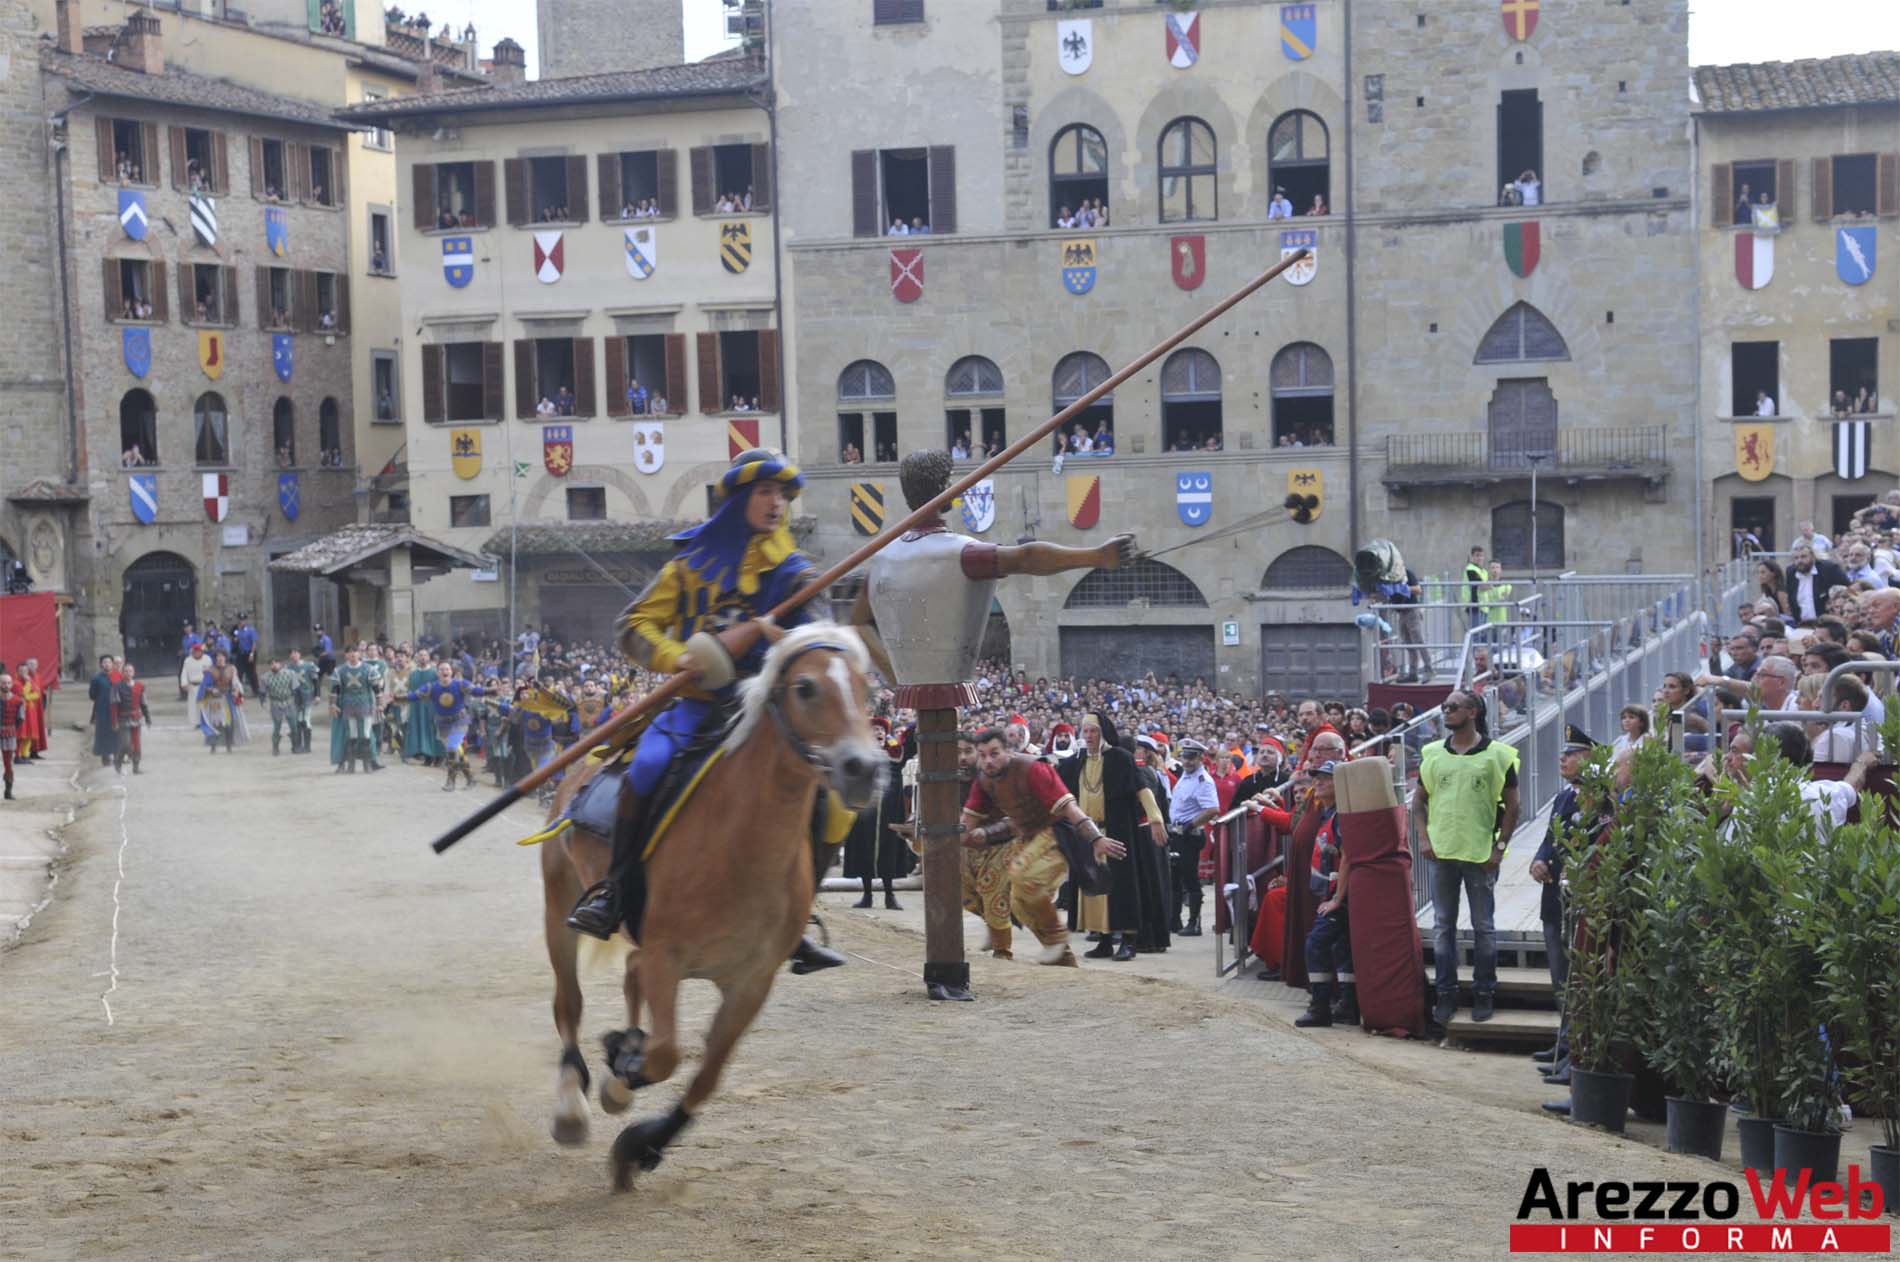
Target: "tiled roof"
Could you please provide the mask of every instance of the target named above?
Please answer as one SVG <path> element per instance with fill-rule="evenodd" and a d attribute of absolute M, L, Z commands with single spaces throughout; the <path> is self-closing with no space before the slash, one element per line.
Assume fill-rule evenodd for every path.
<path fill-rule="evenodd" d="M 765 80 L 758 59 L 742 58 L 566 78 L 532 80 L 514 84 L 438 92 L 356 105 L 338 112 L 337 117 L 352 123 L 380 123 L 407 117 L 519 108 L 647 101 L 739 94 Z"/>
<path fill-rule="evenodd" d="M 1693 79 L 1701 110 L 1709 114 L 1822 108 L 1900 102 L 1900 52 L 1886 51 L 1818 59 L 1693 68 Z"/>
<path fill-rule="evenodd" d="M 649 520 L 634 522 L 598 521 L 538 525 L 530 524 L 511 529 L 515 536 L 515 551 L 522 556 L 572 556 L 578 551 L 584 553 L 671 552 L 674 546 L 667 537 L 696 523 L 692 521 Z M 484 541 L 482 549 L 492 555 L 505 558 L 510 552 L 511 528 L 504 527 Z M 790 524 L 795 537 L 807 538 L 815 528 L 817 519 L 807 516 L 794 518 Z"/>
<path fill-rule="evenodd" d="M 68 80 L 74 89 L 102 96 L 140 100 L 178 107 L 276 119 L 331 130 L 345 130 L 328 109 L 317 104 L 272 94 L 218 79 L 170 68 L 158 75 L 147 74 L 88 56 L 75 56 L 48 45 L 41 46 L 41 65 L 48 71 Z"/>
<path fill-rule="evenodd" d="M 345 526 L 269 563 L 272 571 L 332 576 L 378 557 L 396 547 L 406 545 L 423 554 L 414 558 L 419 570 L 433 562 L 435 568 L 489 568 L 490 560 L 425 535 L 411 526 L 390 524 L 358 524 Z"/>

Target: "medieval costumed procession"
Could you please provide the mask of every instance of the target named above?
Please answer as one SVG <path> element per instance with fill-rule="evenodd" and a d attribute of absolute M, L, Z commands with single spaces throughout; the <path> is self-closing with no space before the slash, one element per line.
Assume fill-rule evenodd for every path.
<path fill-rule="evenodd" d="M 107 241 L 104 314 L 58 281 L 75 436 L 108 410 L 120 429 L 29 482 L 8 470 L 37 456 L 0 434 L 0 983 L 11 1016 L 0 1259 L 239 1258 L 1215 1258 L 1889 1252 L 1900 1201 L 1900 517 L 1879 385 L 1900 304 L 1873 276 L 1900 213 L 1900 53 L 1689 68 L 1687 0 L 1136 4 L 795 0 L 538 0 L 532 46 L 330 0 L 260 17 L 47 0 L 22 48 L 59 187 L 57 251 L 21 238 L 20 321 L 45 269 Z M 687 59 L 696 24 L 724 17 L 724 52 Z M 1791 51 L 1829 21 L 1825 4 L 1781 23 Z"/>

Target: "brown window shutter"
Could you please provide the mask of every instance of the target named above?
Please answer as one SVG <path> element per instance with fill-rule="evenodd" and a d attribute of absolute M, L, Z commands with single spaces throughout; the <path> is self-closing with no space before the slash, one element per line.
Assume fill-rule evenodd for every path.
<path fill-rule="evenodd" d="M 779 391 L 778 334 L 777 329 L 763 329 L 758 334 L 758 352 L 759 356 L 758 375 L 760 386 L 759 405 L 761 410 L 767 412 L 778 412 L 780 407 Z"/>
<path fill-rule="evenodd" d="M 271 311 L 270 288 L 270 272 L 268 268 L 260 266 L 254 269 L 255 281 L 257 327 L 267 330 L 270 326 Z"/>
<path fill-rule="evenodd" d="M 1795 183 L 1795 161 L 1785 159 L 1776 161 L 1776 198 L 1779 221 L 1784 225 L 1795 221 L 1797 203 Z"/>
<path fill-rule="evenodd" d="M 485 420 L 498 421 L 503 420 L 504 408 L 503 365 L 503 344 L 499 342 L 483 343 L 483 391 Z"/>
<path fill-rule="evenodd" d="M 693 214 L 706 214 L 712 212 L 715 202 L 715 196 L 712 190 L 714 175 L 713 155 L 711 148 L 701 146 L 690 149 L 691 202 Z"/>
<path fill-rule="evenodd" d="M 1729 225 L 1733 223 L 1736 194 L 1733 184 L 1731 164 L 1721 163 L 1711 165 L 1710 210 L 1710 225 Z"/>
<path fill-rule="evenodd" d="M 586 222 L 589 217 L 586 195 L 586 160 L 584 156 L 568 156 L 566 160 L 566 192 L 568 216 L 575 221 Z"/>
<path fill-rule="evenodd" d="M 300 143 L 286 142 L 282 146 L 286 171 L 284 197 L 286 201 L 302 202 L 308 197 L 309 181 L 308 159 L 306 146 Z"/>
<path fill-rule="evenodd" d="M 957 231 L 955 146 L 931 146 L 928 151 L 930 222 L 928 226 L 933 234 L 953 233 Z"/>
<path fill-rule="evenodd" d="M 173 125 L 167 128 L 170 153 L 172 187 L 178 191 L 186 188 L 186 170 L 187 160 L 184 128 Z"/>
<path fill-rule="evenodd" d="M 1882 153 L 1877 155 L 1876 180 L 1876 214 L 1882 216 L 1889 216 L 1900 212 L 1900 153 Z"/>
<path fill-rule="evenodd" d="M 102 260 L 103 268 L 103 291 L 105 315 L 108 321 L 118 321 L 123 319 L 123 296 L 121 288 L 121 272 L 119 260 L 107 258 Z"/>
<path fill-rule="evenodd" d="M 496 193 L 494 165 L 492 161 L 479 161 L 475 165 L 475 217 L 480 227 L 493 227 L 496 223 Z"/>
<path fill-rule="evenodd" d="M 661 217 L 677 216 L 677 151 L 668 148 L 658 150 L 656 154 L 657 192 Z"/>
<path fill-rule="evenodd" d="M 150 290 L 152 297 L 153 319 L 161 323 L 169 321 L 168 296 L 166 281 L 166 264 L 162 261 L 155 261 L 150 264 L 151 270 L 151 279 Z"/>
<path fill-rule="evenodd" d="M 530 339 L 516 339 L 513 344 L 516 419 L 535 419 L 538 396 L 534 378 L 534 346 Z"/>
<path fill-rule="evenodd" d="M 220 267 L 223 304 L 222 316 L 224 325 L 234 326 L 238 324 L 240 315 L 239 292 L 237 277 L 237 269 L 233 266 Z"/>
<path fill-rule="evenodd" d="M 248 146 L 250 190 L 253 199 L 262 200 L 264 192 L 264 176 L 263 143 L 261 137 L 248 137 Z"/>
<path fill-rule="evenodd" d="M 572 350 L 574 369 L 575 416 L 591 417 L 598 414 L 598 404 L 595 385 L 595 369 L 594 340 L 590 337 L 573 338 Z"/>
<path fill-rule="evenodd" d="M 336 298 L 336 332 L 347 335 L 350 331 L 350 309 L 349 278 L 348 274 L 338 273 L 334 278 Z"/>
<path fill-rule="evenodd" d="M 423 418 L 425 422 L 440 422 L 446 419 L 444 391 L 444 354 L 442 346 L 425 344 L 421 349 L 421 373 Z"/>
<path fill-rule="evenodd" d="M 436 168 L 434 164 L 417 163 L 412 168 L 412 206 L 414 227 L 420 231 L 425 231 L 435 228 L 437 208 Z"/>
<path fill-rule="evenodd" d="M 104 117 L 96 117 L 95 124 L 97 142 L 99 177 L 102 182 L 117 183 L 116 153 L 111 119 Z"/>
<path fill-rule="evenodd" d="M 875 150 L 856 150 L 851 153 L 851 176 L 853 219 L 853 236 L 880 236 L 882 227 L 878 211 L 877 184 L 877 154 Z"/>
<path fill-rule="evenodd" d="M 719 373 L 719 350 L 717 333 L 700 331 L 697 335 L 697 369 L 700 412 L 707 414 L 713 414 L 723 409 L 724 403 L 721 397 Z"/>
<path fill-rule="evenodd" d="M 606 401 L 605 414 L 611 417 L 626 415 L 630 411 L 626 398 L 627 385 L 626 338 L 614 334 L 605 340 Z"/>
<path fill-rule="evenodd" d="M 155 186 L 160 184 L 160 158 L 158 144 L 158 127 L 156 123 L 146 123 L 142 125 L 143 153 L 141 160 L 143 164 L 142 182 Z"/>
<path fill-rule="evenodd" d="M 1817 221 L 1832 217 L 1831 181 L 1832 157 L 1818 157 L 1811 160 L 1811 214 Z"/>
<path fill-rule="evenodd" d="M 769 144 L 754 144 L 752 148 L 752 176 L 753 182 L 751 210 L 762 211 L 771 209 L 773 192 L 771 161 L 771 148 Z"/>
<path fill-rule="evenodd" d="M 228 135 L 223 132 L 216 132 L 214 136 L 214 163 L 215 169 L 212 175 L 213 191 L 219 195 L 227 195 L 230 190 L 228 145 Z"/>
<path fill-rule="evenodd" d="M 620 195 L 621 183 L 620 157 L 618 153 L 602 153 L 597 156 L 597 189 L 599 216 L 603 222 L 619 218 L 621 207 Z"/>
<path fill-rule="evenodd" d="M 520 159 L 504 159 L 504 182 L 507 222 L 513 226 L 525 225 L 532 218 L 528 202 L 528 186 L 525 160 Z"/>
<path fill-rule="evenodd" d="M 293 330 L 301 332 L 313 331 L 315 319 L 314 275 L 308 271 L 291 270 L 288 277 L 288 286 L 291 305 L 290 323 Z"/>
<path fill-rule="evenodd" d="M 181 322 L 189 326 L 198 323 L 196 316 L 193 279 L 194 264 L 184 263 L 179 266 L 177 280 L 181 311 L 180 316 Z"/>
<path fill-rule="evenodd" d="M 685 335 L 680 333 L 665 334 L 666 389 L 669 414 L 683 414 L 686 410 L 687 385 Z"/>
<path fill-rule="evenodd" d="M 345 148 L 332 146 L 329 150 L 330 190 L 330 199 L 327 204 L 334 207 L 344 207 L 347 203 Z"/>

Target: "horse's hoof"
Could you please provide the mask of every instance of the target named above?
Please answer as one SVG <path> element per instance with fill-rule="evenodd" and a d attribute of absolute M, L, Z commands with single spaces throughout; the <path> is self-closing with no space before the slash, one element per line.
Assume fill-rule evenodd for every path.
<path fill-rule="evenodd" d="M 634 1091 L 632 1086 L 618 1077 L 610 1074 L 603 1079 L 599 1097 L 602 1110 L 611 1115 L 617 1115 L 625 1111 L 632 1102 Z"/>
<path fill-rule="evenodd" d="M 612 1149 L 613 1186 L 616 1192 L 630 1191 L 635 1170 L 650 1172 L 663 1161 L 664 1151 L 650 1142 L 648 1132 L 652 1124 L 650 1120 L 624 1128 L 614 1142 Z"/>
<path fill-rule="evenodd" d="M 551 1126 L 552 1139 L 558 1144 L 571 1147 L 584 1145 L 588 1136 L 589 1124 L 587 1114 L 583 1112 L 578 1115 L 557 1114 Z"/>

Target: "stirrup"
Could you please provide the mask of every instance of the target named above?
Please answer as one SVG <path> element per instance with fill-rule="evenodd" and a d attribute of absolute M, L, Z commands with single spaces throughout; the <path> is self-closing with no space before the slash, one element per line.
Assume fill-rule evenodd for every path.
<path fill-rule="evenodd" d="M 601 940 L 610 940 L 618 926 L 618 892 L 616 883 L 611 879 L 604 879 L 587 888 L 565 920 L 565 924 L 575 930 Z"/>

